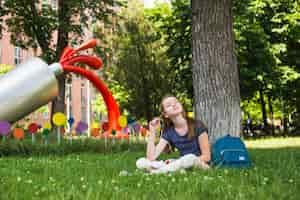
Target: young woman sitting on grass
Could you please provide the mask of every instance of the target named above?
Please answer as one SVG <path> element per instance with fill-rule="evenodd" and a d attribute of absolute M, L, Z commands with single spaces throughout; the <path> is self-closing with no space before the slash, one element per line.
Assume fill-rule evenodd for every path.
<path fill-rule="evenodd" d="M 211 160 L 210 146 L 208 136 L 207 129 L 201 122 L 187 117 L 182 105 L 175 96 L 169 95 L 163 98 L 160 105 L 161 113 L 161 119 L 163 120 L 162 135 L 157 145 L 155 143 L 156 132 L 160 125 L 160 118 L 154 118 L 149 124 L 149 136 L 147 146 L 146 158 L 139 158 L 136 163 L 138 169 L 145 169 L 152 173 L 165 173 L 193 167 L 197 167 L 208 170 L 209 166 L 207 163 Z M 155 161 L 167 146 L 171 146 L 177 148 L 180 154 L 180 158 L 169 162 L 169 160 L 165 161 Z"/>

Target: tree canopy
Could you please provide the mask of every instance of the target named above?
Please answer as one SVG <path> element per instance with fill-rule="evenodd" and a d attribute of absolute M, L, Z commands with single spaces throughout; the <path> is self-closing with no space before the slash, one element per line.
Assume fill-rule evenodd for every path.
<path fill-rule="evenodd" d="M 2 2 L 0 9 L 1 31 L 5 27 L 11 36 L 11 43 L 24 49 L 32 48 L 41 52 L 41 57 L 50 63 L 57 62 L 64 48 L 68 45 L 75 46 L 82 41 L 83 36 L 91 29 L 91 25 L 97 22 L 101 22 L 106 24 L 111 22 L 112 17 L 116 12 L 115 8 L 121 5 L 118 1 L 112 0 L 95 0 L 91 1 L 73 0 L 59 0 L 53 4 L 45 3 L 45 1 L 37 0 L 7 0 Z M 59 98 L 53 101 L 52 108 L 52 114 L 56 112 L 64 112 L 65 86 L 65 81 L 63 77 L 59 79 L 60 91 Z M 89 34 L 93 34 L 91 30 Z M 90 37 L 86 35 L 85 37 Z"/>
<path fill-rule="evenodd" d="M 267 125 L 267 118 L 271 119 L 273 115 L 286 121 L 289 116 L 297 116 L 293 120 L 299 120 L 299 89 L 299 47 L 300 43 L 299 24 L 300 19 L 299 10 L 300 9 L 299 2 L 291 0 L 246 0 L 238 1 L 234 0 L 232 9 L 234 16 L 234 27 L 236 47 L 235 49 L 238 60 L 238 62 L 242 108 L 244 112 L 244 119 L 250 117 L 262 121 Z M 187 83 L 192 80 L 192 72 L 189 66 L 191 61 L 191 20 L 191 8 L 190 1 L 182 0 L 172 1 L 170 14 L 159 13 L 151 17 L 157 23 L 159 22 L 161 29 L 165 35 L 168 56 L 175 68 L 179 68 L 177 77 L 180 83 L 184 82 Z M 193 97 L 193 93 L 189 91 L 189 98 Z M 185 84 L 181 84 L 181 87 L 190 87 Z M 155 8 L 159 10 L 159 6 Z"/>

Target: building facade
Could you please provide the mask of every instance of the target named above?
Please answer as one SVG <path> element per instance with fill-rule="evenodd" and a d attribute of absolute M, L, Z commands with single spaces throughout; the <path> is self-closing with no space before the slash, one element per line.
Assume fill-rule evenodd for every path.
<path fill-rule="evenodd" d="M 73 117 L 75 122 L 81 121 L 85 122 L 89 124 L 93 117 L 92 113 L 91 102 L 96 96 L 93 88 L 89 81 L 80 77 L 75 75 L 71 75 L 71 81 L 68 83 L 66 83 L 66 87 L 65 112 L 68 118 Z M 21 63 L 32 57 L 39 56 L 40 54 L 39 50 L 29 49 L 25 50 L 17 46 L 12 45 L 10 42 L 10 33 L 6 31 L 5 27 L 2 32 L 3 36 L 0 40 L 0 64 L 5 64 L 13 67 L 17 67 Z M 35 122 L 41 125 L 50 119 L 51 102 L 49 104 L 44 106 L 23 119 L 21 123 L 25 121 Z M 56 10 L 57 4 L 57 0 L 43 0 L 42 3 L 49 4 Z M 92 35 L 87 29 L 85 35 L 82 39 L 84 41 L 92 37 Z M 54 33 L 53 37 L 55 42 L 56 35 Z"/>

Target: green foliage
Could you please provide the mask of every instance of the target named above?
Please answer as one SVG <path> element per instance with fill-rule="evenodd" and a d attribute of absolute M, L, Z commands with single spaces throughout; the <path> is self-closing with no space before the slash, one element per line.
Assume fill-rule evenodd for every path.
<path fill-rule="evenodd" d="M 258 92 L 256 92 L 254 96 L 250 99 L 247 99 L 241 100 L 241 107 L 243 111 L 243 121 L 245 121 L 249 118 L 250 118 L 254 121 L 261 121 L 262 119 L 262 112 L 260 102 L 260 97 Z M 275 119 L 280 119 L 282 116 L 282 104 L 281 99 L 276 99 L 272 102 L 273 106 L 273 114 Z M 269 108 L 268 108 L 265 110 L 269 113 L 270 112 Z M 267 101 L 266 95 L 265 97 L 264 95 L 264 100 Z"/>
<path fill-rule="evenodd" d="M 128 101 L 130 96 L 128 92 L 126 90 L 123 85 L 114 80 L 106 80 L 107 86 L 113 95 L 115 99 L 118 104 L 120 109 L 121 115 L 128 112 L 126 109 L 126 105 L 128 108 Z M 104 101 L 102 97 L 97 97 L 92 103 L 93 110 L 97 113 L 103 113 L 103 114 L 107 113 L 107 109 Z"/>
<path fill-rule="evenodd" d="M 8 27 L 7 31 L 11 33 L 11 40 L 12 44 L 19 46 L 25 49 L 31 48 L 35 49 L 40 48 L 43 58 L 50 62 L 50 61 L 55 62 L 59 57 L 63 49 L 71 39 L 71 44 L 75 44 L 80 41 L 80 37 L 84 35 L 84 29 L 89 28 L 91 24 L 97 21 L 101 21 L 105 23 L 110 23 L 109 17 L 116 14 L 112 6 L 118 6 L 122 5 L 118 1 L 106 0 L 83 1 L 79 0 L 57 1 L 57 7 L 53 7 L 47 3 L 44 3 L 40 0 L 6 0 L 0 8 L 1 19 Z M 4 28 L 4 23 L 2 23 L 1 30 Z"/>
<path fill-rule="evenodd" d="M 5 64 L 0 64 L 0 75 L 4 74 L 8 72 L 13 69 L 13 67 L 9 65 Z"/>
<path fill-rule="evenodd" d="M 45 106 L 41 106 L 41 107 L 37 109 L 37 112 L 44 113 L 49 113 L 49 106 L 47 105 L 43 105 Z"/>
<path fill-rule="evenodd" d="M 234 19 L 234 29 L 236 41 L 236 50 L 240 75 L 241 100 L 244 112 L 249 113 L 256 118 L 260 114 L 269 110 L 265 106 L 262 112 L 261 100 L 262 99 L 269 104 L 273 105 L 273 112 L 277 118 L 295 112 L 300 112 L 299 101 L 299 78 L 297 74 L 299 71 L 299 54 L 300 42 L 299 11 L 300 7 L 298 1 L 288 0 L 235 0 L 233 5 Z M 192 74 L 189 66 L 191 62 L 191 44 L 190 40 L 191 36 L 191 14 L 190 1 L 182 0 L 172 1 L 171 11 L 167 10 L 162 3 L 146 14 L 162 32 L 162 36 L 167 47 L 167 54 L 173 67 L 176 72 L 175 78 L 178 85 L 172 85 L 176 90 L 188 95 L 188 99 L 192 99 Z M 260 100 L 258 97 L 258 91 L 263 92 Z"/>
<path fill-rule="evenodd" d="M 287 115 L 285 114 L 296 112 L 295 109 L 300 113 L 299 102 L 299 84 L 299 77 L 296 75 L 299 70 L 299 47 L 300 42 L 299 27 L 299 3 L 292 0 L 235 0 L 233 5 L 234 19 L 234 29 L 237 47 L 236 50 L 240 75 L 241 100 L 244 112 L 249 113 L 256 118 L 260 113 L 269 111 L 266 107 L 262 108 L 261 104 L 263 100 L 272 106 L 276 117 Z M 192 79 L 192 73 L 189 66 L 191 62 L 191 12 L 190 1 L 186 0 L 177 0 L 172 2 L 171 10 L 168 10 L 166 5 L 160 4 L 145 13 L 148 17 L 160 30 L 164 43 L 167 47 L 167 54 L 173 68 L 176 72 L 174 78 L 176 82 L 173 86 L 175 90 L 187 95 L 188 99 L 192 99 L 193 94 Z M 262 91 L 262 96 L 259 100 L 258 91 Z M 288 73 L 292 71 L 296 72 L 294 73 Z"/>
<path fill-rule="evenodd" d="M 173 90 L 177 93 L 183 93 L 189 98 L 187 99 L 193 100 L 193 90 L 191 60 L 192 56 L 191 49 L 191 6 L 189 0 L 178 0 L 172 1 L 171 12 L 169 9 L 167 4 L 161 4 L 157 5 L 154 9 L 151 9 L 151 12 L 146 13 L 148 17 L 152 20 L 162 33 L 164 38 L 164 43 L 167 48 L 166 52 L 170 60 L 171 65 L 174 72 L 175 73 L 173 85 L 172 84 Z"/>
<path fill-rule="evenodd" d="M 269 75 L 273 72 L 273 68 L 275 64 L 275 59 L 270 50 L 271 45 L 269 40 L 269 36 L 265 32 L 259 21 L 256 19 L 257 11 L 254 13 L 248 11 L 254 8 L 252 7 L 247 7 L 248 9 L 241 15 L 236 16 L 234 22 L 236 38 L 236 41 L 238 45 L 237 53 L 238 57 L 240 72 L 240 80 L 241 94 L 242 98 L 252 98 L 255 92 L 261 89 L 265 89 L 271 80 L 268 79 Z M 262 6 L 255 4 L 254 7 L 256 8 Z M 273 74 L 272 79 L 273 80 L 276 78 Z"/>
<path fill-rule="evenodd" d="M 241 95 L 243 100 L 248 103 L 243 103 L 244 111 L 249 112 L 249 108 L 245 106 L 255 103 L 255 95 L 259 89 L 272 100 L 274 109 L 282 113 L 281 115 L 277 114 L 275 115 L 284 117 L 287 113 L 295 112 L 296 103 L 292 100 L 299 99 L 299 95 L 293 92 L 295 87 L 291 87 L 292 83 L 296 84 L 299 78 L 294 70 L 298 69 L 297 65 L 299 53 L 296 49 L 299 48 L 299 23 L 299 5 L 293 1 L 289 0 L 279 0 L 275 1 L 265 0 L 245 0 L 243 1 L 234 1 L 234 11 L 235 15 L 234 22 L 234 27 L 236 38 L 236 42 L 238 45 L 237 52 L 240 71 L 240 79 Z M 253 106 L 249 106 L 253 108 L 252 113 L 252 117 L 256 117 L 258 112 Z M 250 103 L 250 99 L 254 102 Z"/>
<path fill-rule="evenodd" d="M 114 67 L 110 69 L 111 79 L 119 82 L 114 85 L 121 85 L 128 95 L 123 98 L 128 101 L 123 104 L 121 110 L 127 110 L 129 113 L 137 118 L 143 118 L 149 120 L 155 115 L 160 113 L 158 106 L 163 95 L 172 91 L 172 83 L 174 74 L 173 69 L 169 64 L 168 58 L 165 53 L 165 47 L 162 41 L 162 35 L 144 15 L 144 11 L 142 5 L 137 2 L 131 2 L 129 3 L 127 8 L 121 11 L 121 20 L 119 20 L 119 28 L 115 35 L 114 41 L 116 45 L 114 56 L 116 57 Z"/>

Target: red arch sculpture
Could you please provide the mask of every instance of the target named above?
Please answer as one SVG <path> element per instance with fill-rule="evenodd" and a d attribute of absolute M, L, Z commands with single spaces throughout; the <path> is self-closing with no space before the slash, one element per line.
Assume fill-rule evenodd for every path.
<path fill-rule="evenodd" d="M 108 116 L 108 129 L 110 133 L 113 130 L 119 131 L 121 129 L 119 125 L 118 120 L 120 116 L 119 108 L 117 103 L 109 90 L 103 82 L 99 79 L 95 73 L 86 69 L 74 66 L 72 65 L 75 63 L 83 63 L 95 69 L 101 68 L 103 64 L 102 60 L 96 57 L 85 55 L 74 55 L 78 52 L 86 49 L 96 47 L 96 40 L 92 39 L 84 43 L 75 49 L 68 47 L 65 48 L 60 59 L 60 63 L 62 66 L 64 71 L 69 73 L 72 72 L 80 75 L 85 77 L 92 82 L 92 84 L 96 87 L 103 97 L 107 108 Z"/>

